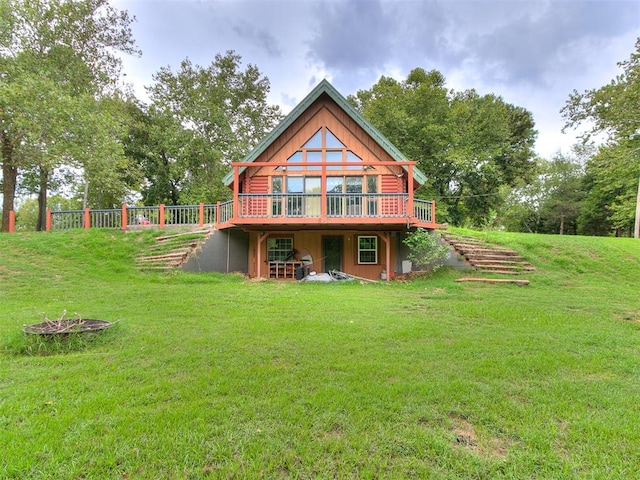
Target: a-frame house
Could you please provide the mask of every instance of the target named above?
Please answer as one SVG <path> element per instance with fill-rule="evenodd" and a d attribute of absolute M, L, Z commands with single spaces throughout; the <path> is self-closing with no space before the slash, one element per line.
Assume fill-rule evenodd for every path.
<path fill-rule="evenodd" d="M 232 210 L 219 228 L 240 229 L 246 237 L 247 253 L 247 272 L 251 277 L 264 278 L 293 279 L 311 271 L 320 272 L 338 271 L 369 279 L 388 278 L 401 270 L 407 253 L 401 241 L 408 232 L 418 227 L 436 229 L 434 202 L 415 199 L 413 191 L 426 181 L 424 174 L 359 113 L 348 102 L 328 81 L 323 80 L 307 96 L 254 150 L 241 161 L 233 164 L 233 170 L 224 178 L 224 183 L 233 190 Z"/>

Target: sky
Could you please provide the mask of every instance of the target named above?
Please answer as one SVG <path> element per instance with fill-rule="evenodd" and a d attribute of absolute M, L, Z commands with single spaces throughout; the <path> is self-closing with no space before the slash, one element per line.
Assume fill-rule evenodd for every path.
<path fill-rule="evenodd" d="M 579 132 L 575 130 L 562 131 L 565 122 L 560 113 L 574 89 L 581 92 L 604 86 L 622 72 L 617 63 L 630 58 L 640 33 L 640 0 L 262 0 L 113 0 L 111 4 L 134 15 L 133 35 L 143 56 L 124 58 L 125 81 L 132 85 L 137 96 L 146 101 L 145 87 L 153 84 L 152 75 L 168 65 L 175 73 L 184 58 L 204 67 L 211 64 L 215 56 L 232 50 L 242 58 L 242 69 L 252 63 L 270 82 L 269 103 L 278 105 L 287 114 L 323 79 L 328 79 L 343 96 L 370 89 L 383 75 L 403 81 L 412 69 L 437 70 L 445 76 L 447 88 L 459 91 L 474 89 L 480 94 L 493 94 L 532 113 L 538 133 L 535 149 L 539 156 L 550 158 L 557 153 L 569 154 Z"/>

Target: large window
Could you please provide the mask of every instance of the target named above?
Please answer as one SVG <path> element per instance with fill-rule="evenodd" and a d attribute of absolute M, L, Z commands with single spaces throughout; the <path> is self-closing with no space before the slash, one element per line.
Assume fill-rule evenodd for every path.
<path fill-rule="evenodd" d="M 267 239 L 267 255 L 268 261 L 286 261 L 294 257 L 293 242 L 293 238 L 289 237 L 276 237 Z"/>
<path fill-rule="evenodd" d="M 327 170 L 363 170 L 362 159 L 353 152 L 348 149 L 327 127 L 322 127 L 308 140 L 303 144 L 301 148 L 290 156 L 286 161 L 291 164 L 296 163 L 317 163 L 326 162 L 330 164 L 337 164 L 327 166 Z M 317 170 L 321 170 L 321 165 L 287 165 L 287 171 Z M 345 162 L 349 165 L 346 166 L 340 165 Z"/>
<path fill-rule="evenodd" d="M 358 252 L 358 264 L 378 264 L 378 236 L 357 236 Z"/>

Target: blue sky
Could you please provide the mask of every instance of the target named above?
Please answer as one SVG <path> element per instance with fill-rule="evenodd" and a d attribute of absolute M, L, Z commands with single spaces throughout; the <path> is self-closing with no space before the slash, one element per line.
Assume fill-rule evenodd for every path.
<path fill-rule="evenodd" d="M 532 112 L 539 132 L 535 150 L 547 159 L 560 150 L 567 154 L 576 140 L 576 132 L 561 133 L 563 120 L 559 112 L 573 90 L 582 91 L 603 86 L 621 72 L 616 63 L 628 59 L 640 34 L 640 0 L 424 0 L 216 0 L 116 0 L 111 4 L 136 16 L 133 34 L 143 54 L 141 58 L 126 58 L 124 64 L 125 80 L 133 85 L 139 97 L 144 98 L 144 86 L 152 84 L 152 75 L 165 65 L 177 70 L 181 60 L 188 58 L 194 63 L 204 66 L 210 64 L 216 54 L 232 50 L 241 56 L 244 65 L 253 64 L 271 81 L 270 103 L 279 104 L 286 114 L 322 79 L 326 78 L 345 96 L 370 87 L 383 75 L 403 80 L 413 68 L 436 69 L 445 76 L 449 88 L 459 91 L 473 88 L 482 94 L 493 93 Z"/>

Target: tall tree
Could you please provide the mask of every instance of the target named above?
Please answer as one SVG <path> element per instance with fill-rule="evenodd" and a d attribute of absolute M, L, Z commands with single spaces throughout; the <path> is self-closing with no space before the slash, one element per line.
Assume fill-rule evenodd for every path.
<path fill-rule="evenodd" d="M 97 151 L 108 151 L 104 158 L 121 158 L 121 153 L 110 157 L 108 153 L 117 146 L 117 138 L 103 134 L 118 128 L 119 122 L 113 118 L 113 109 L 101 99 L 115 91 L 121 64 L 118 52 L 136 54 L 130 28 L 132 20 L 127 13 L 109 6 L 106 0 L 0 0 L 0 144 L 3 181 L 3 232 L 8 229 L 8 211 L 13 210 L 16 190 L 20 171 L 29 168 L 39 171 L 42 210 L 51 171 L 58 165 L 75 161 L 85 167 L 97 157 Z"/>
<path fill-rule="evenodd" d="M 439 72 L 415 68 L 402 83 L 384 76 L 369 90 L 360 91 L 348 99 L 376 127 L 408 157 L 417 161 L 420 168 L 427 176 L 428 182 L 417 195 L 437 199 L 439 217 L 455 224 L 472 223 L 481 225 L 501 203 L 500 186 L 514 185 L 519 178 L 529 178 L 534 169 L 533 153 L 532 149 L 536 134 L 532 117 L 528 111 L 506 103 L 499 97 L 492 95 L 481 96 L 474 90 L 455 93 L 446 89 L 444 76 Z"/>
<path fill-rule="evenodd" d="M 576 145 L 570 156 L 558 153 L 551 160 L 537 159 L 536 175 L 531 179 L 510 190 L 506 197 L 505 205 L 500 210 L 500 224 L 509 230 L 536 233 L 576 234 L 579 230 L 579 216 L 582 211 L 586 189 L 585 185 L 584 160 L 588 150 L 581 145 Z"/>
<path fill-rule="evenodd" d="M 220 200 L 230 195 L 220 180 L 228 171 L 230 162 L 241 160 L 282 117 L 279 107 L 267 105 L 267 97 L 270 88 L 269 79 L 261 75 L 257 67 L 250 65 L 241 70 L 241 57 L 231 50 L 224 55 L 218 54 L 208 68 L 193 64 L 187 59 L 182 62 L 178 71 L 174 72 L 168 67 L 163 68 L 153 76 L 154 84 L 148 88 L 156 121 L 161 121 L 170 126 L 169 134 L 162 139 L 156 134 L 156 140 L 162 140 L 162 145 L 157 145 L 155 165 L 180 163 L 180 167 L 172 166 L 184 172 L 181 181 L 180 203 Z M 187 137 L 180 128 L 189 132 L 188 144 L 178 145 L 176 141 L 184 142 Z M 178 124 L 170 123 L 172 118 L 177 120 Z"/>
<path fill-rule="evenodd" d="M 640 37 L 635 43 L 635 50 L 628 60 L 618 63 L 623 72 L 608 84 L 596 89 L 587 90 L 582 93 L 575 91 L 571 94 L 561 112 L 565 120 L 565 129 L 581 127 L 585 127 L 582 137 L 585 142 L 595 135 L 603 135 L 605 139 L 599 152 L 587 165 L 587 173 L 591 187 L 586 202 L 591 217 L 584 218 L 586 224 L 592 225 L 587 231 L 603 233 L 595 224 L 596 218 L 617 233 L 626 232 L 631 233 L 633 227 L 637 199 L 638 179 L 640 175 Z"/>

